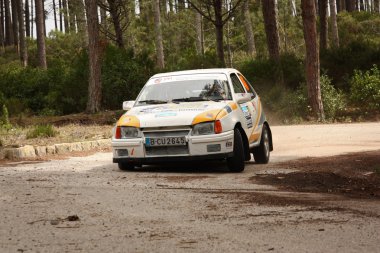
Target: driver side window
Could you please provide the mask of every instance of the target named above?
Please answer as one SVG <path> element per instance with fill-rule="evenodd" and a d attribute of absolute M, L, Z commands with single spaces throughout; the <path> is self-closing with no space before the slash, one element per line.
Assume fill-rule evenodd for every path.
<path fill-rule="evenodd" d="M 231 82 L 232 80 L 233 88 L 235 93 L 246 93 L 246 92 L 243 87 L 242 84 L 239 79 L 237 75 L 233 73 L 234 74 L 230 74 Z"/>
<path fill-rule="evenodd" d="M 255 91 L 251 85 L 243 75 L 239 74 L 238 75 L 240 80 L 243 84 L 247 91 L 247 92 L 251 93 L 254 98 L 256 96 L 256 92 Z"/>

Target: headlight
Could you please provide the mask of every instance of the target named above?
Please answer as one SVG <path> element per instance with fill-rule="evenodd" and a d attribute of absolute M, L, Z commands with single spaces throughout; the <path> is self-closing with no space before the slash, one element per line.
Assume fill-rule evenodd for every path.
<path fill-rule="evenodd" d="M 128 127 L 118 126 L 117 128 L 116 126 L 115 138 L 118 139 L 123 139 L 136 138 L 140 137 L 140 132 L 138 128 L 132 127 Z"/>
<path fill-rule="evenodd" d="M 201 123 L 194 125 L 192 133 L 192 135 L 203 135 L 214 134 L 214 122 L 207 122 L 205 123 Z"/>

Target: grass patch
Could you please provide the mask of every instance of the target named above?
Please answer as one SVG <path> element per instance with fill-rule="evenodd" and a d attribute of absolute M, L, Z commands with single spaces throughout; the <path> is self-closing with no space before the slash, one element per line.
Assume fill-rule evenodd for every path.
<path fill-rule="evenodd" d="M 34 127 L 27 132 L 26 137 L 28 139 L 38 138 L 40 137 L 44 138 L 51 137 L 55 137 L 59 132 L 55 130 L 53 126 L 51 125 L 38 125 Z"/>

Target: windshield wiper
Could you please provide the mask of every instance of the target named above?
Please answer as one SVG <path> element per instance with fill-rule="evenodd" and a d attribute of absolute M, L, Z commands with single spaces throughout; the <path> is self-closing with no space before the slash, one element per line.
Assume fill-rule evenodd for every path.
<path fill-rule="evenodd" d="M 164 104 L 168 103 L 168 101 L 162 100 L 141 100 L 143 101 L 138 101 L 139 105 L 140 103 L 151 104 Z"/>
<path fill-rule="evenodd" d="M 188 98 L 183 98 L 173 99 L 172 101 L 173 103 L 180 102 L 189 102 L 206 101 L 214 101 L 216 102 L 222 100 L 220 99 L 214 99 L 203 97 L 186 97 Z"/>

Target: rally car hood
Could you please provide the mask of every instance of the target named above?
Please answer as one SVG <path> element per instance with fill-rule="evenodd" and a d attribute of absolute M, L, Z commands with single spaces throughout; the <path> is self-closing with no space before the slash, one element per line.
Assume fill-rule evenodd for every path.
<path fill-rule="evenodd" d="M 222 113 L 223 115 L 236 108 L 236 103 L 229 101 L 223 101 L 217 102 L 211 101 L 203 102 L 185 102 L 177 104 L 171 103 L 167 104 L 140 106 L 134 107 L 123 115 L 117 123 L 118 126 L 131 126 L 144 128 L 149 127 L 179 126 L 188 125 L 193 125 L 201 122 L 212 121 L 220 117 Z"/>

